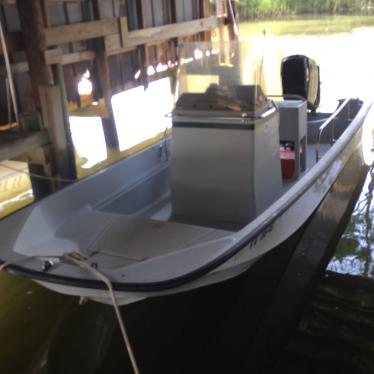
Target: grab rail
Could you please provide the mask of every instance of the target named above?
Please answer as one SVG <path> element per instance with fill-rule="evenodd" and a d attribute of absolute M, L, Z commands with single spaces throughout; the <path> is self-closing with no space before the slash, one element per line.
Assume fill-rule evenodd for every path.
<path fill-rule="evenodd" d="M 323 132 L 327 126 L 331 124 L 333 125 L 332 130 L 331 142 L 333 143 L 334 141 L 334 122 L 337 116 L 347 105 L 350 100 L 349 98 L 348 98 L 344 100 L 344 101 L 336 111 L 322 124 L 319 128 L 318 140 L 316 146 L 316 162 L 318 162 L 320 158 L 319 154 L 320 150 L 320 146 L 321 138 Z"/>

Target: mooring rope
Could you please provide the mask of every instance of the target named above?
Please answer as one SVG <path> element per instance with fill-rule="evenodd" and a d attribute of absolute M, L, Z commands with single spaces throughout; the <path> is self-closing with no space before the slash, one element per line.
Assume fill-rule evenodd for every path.
<path fill-rule="evenodd" d="M 103 274 L 85 262 L 83 257 L 78 253 L 70 253 L 64 255 L 63 258 L 86 270 L 90 272 L 107 286 L 112 302 L 117 318 L 119 325 L 132 366 L 135 374 L 140 374 L 140 373 L 133 350 L 130 341 L 118 304 L 116 298 L 111 281 Z"/>
<path fill-rule="evenodd" d="M 120 329 L 130 360 L 134 373 L 135 374 L 140 374 L 139 370 L 134 353 L 119 307 L 111 281 L 102 273 L 85 262 L 85 258 L 76 252 L 68 253 L 61 256 L 32 256 L 26 257 L 12 261 L 4 262 L 0 267 L 0 271 L 4 271 L 8 267 L 12 265 L 16 265 L 29 260 L 46 258 L 59 259 L 59 260 L 64 259 L 69 262 L 89 272 L 105 284 L 108 290 Z"/>
<path fill-rule="evenodd" d="M 51 181 L 64 182 L 68 182 L 70 183 L 78 181 L 75 179 L 70 179 L 55 177 L 49 177 L 19 169 L 8 165 L 0 164 L 0 167 L 4 168 L 20 173 L 28 175 L 28 176 L 37 178 Z"/>

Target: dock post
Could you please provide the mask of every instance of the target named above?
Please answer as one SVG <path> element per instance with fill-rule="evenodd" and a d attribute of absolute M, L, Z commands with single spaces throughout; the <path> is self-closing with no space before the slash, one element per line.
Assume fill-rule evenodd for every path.
<path fill-rule="evenodd" d="M 64 83 L 62 79 L 57 86 L 52 69 L 46 62 L 45 53 L 48 49 L 47 46 L 45 29 L 48 18 L 47 9 L 43 7 L 41 1 L 17 0 L 17 6 L 22 30 L 27 30 L 27 32 L 23 32 L 23 36 L 26 53 L 34 96 L 34 109 L 42 113 L 42 127 L 47 129 L 50 139 L 50 144 L 49 151 L 43 150 L 49 154 L 44 159 L 44 165 L 29 164 L 29 168 L 33 171 L 38 171 L 43 177 L 62 178 L 72 180 L 76 178 L 76 173 L 73 149 L 69 145 L 68 141 L 69 127 L 67 122 L 66 109 L 61 93 Z M 60 186 L 58 183 L 50 183 L 47 189 L 45 180 L 34 178 L 32 176 L 32 182 L 34 194 L 36 199 L 40 198 L 53 191 Z M 42 184 L 39 189 L 38 184 Z"/>

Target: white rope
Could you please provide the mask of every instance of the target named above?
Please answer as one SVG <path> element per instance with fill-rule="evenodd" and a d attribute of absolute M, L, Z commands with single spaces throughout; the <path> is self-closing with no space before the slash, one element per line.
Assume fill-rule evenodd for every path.
<path fill-rule="evenodd" d="M 110 295 L 120 328 L 131 363 L 135 374 L 140 374 L 140 373 L 133 350 L 125 326 L 124 321 L 120 312 L 119 308 L 113 288 L 111 281 L 103 274 L 85 262 L 83 257 L 77 253 L 71 253 L 63 256 L 63 258 L 86 270 L 90 272 L 97 278 L 103 282 L 107 287 Z"/>
<path fill-rule="evenodd" d="M 41 179 L 53 181 L 62 182 L 75 182 L 78 180 L 72 179 L 59 178 L 44 176 L 42 175 L 29 172 L 16 168 L 7 165 L 1 164 L 0 163 L 0 167 L 2 167 L 16 172 L 25 174 L 29 176 Z"/>
<path fill-rule="evenodd" d="M 140 374 L 140 373 L 127 331 L 118 305 L 111 281 L 103 274 L 89 265 L 85 262 L 83 257 L 78 253 L 69 253 L 62 256 L 32 256 L 26 257 L 16 260 L 3 263 L 0 267 L 0 271 L 4 270 L 9 266 L 18 264 L 29 260 L 36 259 L 41 259 L 45 258 L 54 259 L 60 259 L 62 258 L 80 267 L 85 270 L 91 272 L 94 276 L 105 284 L 108 289 L 112 302 L 119 325 L 122 336 L 124 340 L 127 351 L 129 355 L 133 370 L 135 374 Z"/>

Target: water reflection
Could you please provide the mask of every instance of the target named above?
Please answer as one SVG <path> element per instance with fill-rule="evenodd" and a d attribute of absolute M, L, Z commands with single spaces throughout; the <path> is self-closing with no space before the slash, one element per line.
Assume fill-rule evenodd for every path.
<path fill-rule="evenodd" d="M 28 280 L 5 273 L 0 273 L 0 339 L 1 343 L 0 366 L 0 373 L 32 373 L 30 366 L 37 367 L 36 373 L 41 373 L 40 369 L 43 365 L 44 360 L 42 359 L 60 319 L 74 298 L 68 297 L 54 293 Z"/>
<path fill-rule="evenodd" d="M 333 258 L 329 264 L 328 269 L 339 273 L 348 273 L 352 275 L 359 275 L 370 278 L 374 278 L 374 229 L 373 225 L 374 217 L 374 164 L 372 164 L 369 170 L 368 175 L 361 195 L 357 203 L 349 223 L 344 234 L 340 240 Z"/>
<path fill-rule="evenodd" d="M 328 267 L 329 270 L 344 274 L 359 275 L 370 278 L 374 278 L 374 229 L 373 225 L 374 217 L 374 111 L 372 110 L 366 120 L 363 131 L 363 153 L 366 164 L 370 165 L 365 183 L 360 196 L 357 202 L 348 225 L 337 246 L 336 251 Z"/>

